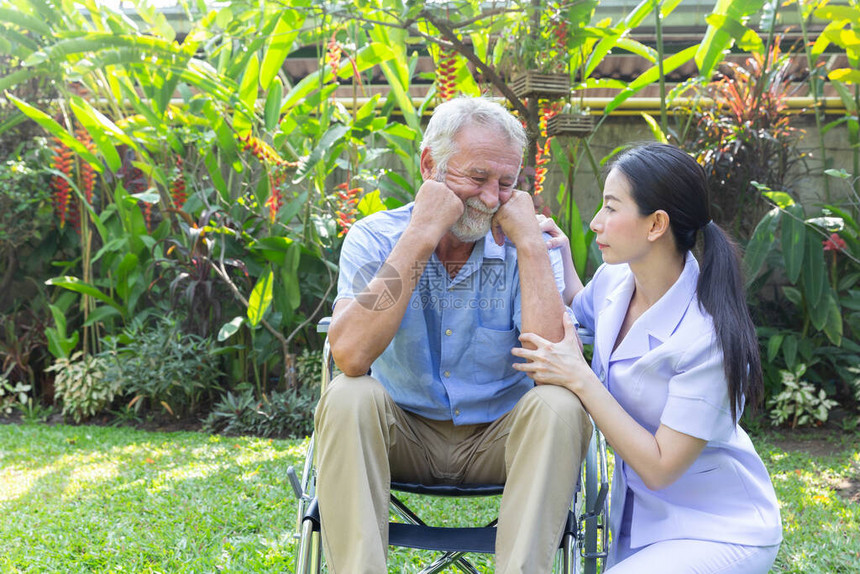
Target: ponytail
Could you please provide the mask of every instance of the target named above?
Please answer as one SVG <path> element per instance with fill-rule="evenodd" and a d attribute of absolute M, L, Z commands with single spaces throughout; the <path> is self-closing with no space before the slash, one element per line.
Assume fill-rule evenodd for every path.
<path fill-rule="evenodd" d="M 727 379 L 732 419 L 736 423 L 742 413 L 745 399 L 754 410 L 763 395 L 763 380 L 759 347 L 754 325 L 746 303 L 740 256 L 737 246 L 716 223 L 711 221 L 702 228 L 703 245 L 701 257 L 701 269 L 697 287 L 697 295 L 701 306 L 712 316 L 718 341 L 724 356 L 724 372 Z"/>

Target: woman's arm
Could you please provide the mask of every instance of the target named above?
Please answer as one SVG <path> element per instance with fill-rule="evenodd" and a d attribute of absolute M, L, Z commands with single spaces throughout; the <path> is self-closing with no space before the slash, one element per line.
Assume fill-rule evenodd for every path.
<path fill-rule="evenodd" d="M 529 361 L 525 363 L 515 363 L 514 368 L 527 373 L 539 384 L 553 384 L 565 387 L 577 395 L 614 450 L 642 479 L 647 487 L 653 490 L 659 490 L 674 483 L 693 463 L 705 447 L 706 441 L 674 430 L 662 424 L 654 435 L 636 422 L 619 404 L 593 372 L 580 351 L 572 322 L 566 314 L 564 318 L 565 338 L 560 342 L 554 344 L 531 333 L 525 333 L 520 336 L 520 341 L 530 343 L 535 349 L 515 348 L 512 353 Z"/>

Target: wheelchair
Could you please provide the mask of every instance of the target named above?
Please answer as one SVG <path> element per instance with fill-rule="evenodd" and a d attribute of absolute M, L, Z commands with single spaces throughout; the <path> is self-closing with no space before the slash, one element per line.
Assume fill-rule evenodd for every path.
<path fill-rule="evenodd" d="M 495 545 L 495 520 L 485 526 L 461 527 L 442 527 L 428 525 L 401 500 L 400 493 L 448 497 L 484 497 L 501 495 L 505 485 L 490 484 L 428 485 L 391 481 L 390 512 L 398 520 L 389 523 L 389 545 L 442 553 L 418 574 L 438 573 L 450 567 L 467 574 L 475 574 L 479 572 L 466 556 L 474 553 L 493 554 Z M 569 510 L 556 558 L 553 572 L 568 574 L 596 574 L 602 571 L 608 547 L 608 506 L 609 480 L 605 440 L 596 426 L 583 464 L 579 483 Z M 301 475 L 292 465 L 287 469 L 288 477 L 298 500 L 294 538 L 298 540 L 295 565 L 295 574 L 317 574 L 325 571 L 322 550 L 319 506 L 316 496 L 316 472 L 314 456 L 314 437 L 311 435 Z M 332 378 L 335 369 L 327 338 L 324 344 L 321 389 L 325 388 Z M 327 333 L 330 318 L 325 318 L 317 326 L 318 333 Z M 585 344 L 589 342 L 589 334 L 579 333 Z"/>

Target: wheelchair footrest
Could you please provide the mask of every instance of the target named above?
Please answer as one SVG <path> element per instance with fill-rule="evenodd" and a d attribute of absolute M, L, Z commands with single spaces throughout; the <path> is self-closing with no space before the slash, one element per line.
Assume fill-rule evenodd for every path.
<path fill-rule="evenodd" d="M 435 551 L 481 553 L 494 553 L 495 549 L 496 527 L 472 528 L 436 527 L 396 523 L 389 523 L 389 545 Z"/>

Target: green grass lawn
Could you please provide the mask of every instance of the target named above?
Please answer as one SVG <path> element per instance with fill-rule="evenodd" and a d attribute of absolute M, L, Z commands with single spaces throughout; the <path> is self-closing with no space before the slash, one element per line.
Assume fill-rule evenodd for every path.
<path fill-rule="evenodd" d="M 286 475 L 286 467 L 302 460 L 305 442 L 247 438 L 230 438 L 190 432 L 162 433 L 92 426 L 0 425 L 0 572 L 289 572 L 293 569 L 295 503 Z M 857 573 L 860 562 L 860 503 L 856 502 L 856 482 L 860 480 L 860 443 L 856 434 L 814 441 L 814 454 L 803 452 L 803 435 L 785 448 L 785 437 L 771 434 L 754 439 L 773 476 L 782 506 L 785 539 L 774 573 Z M 423 503 L 422 513 L 434 514 L 448 524 L 489 517 L 496 501 L 491 500 L 470 511 L 452 502 Z M 411 572 L 422 558 L 415 552 L 393 551 L 390 572 Z"/>

